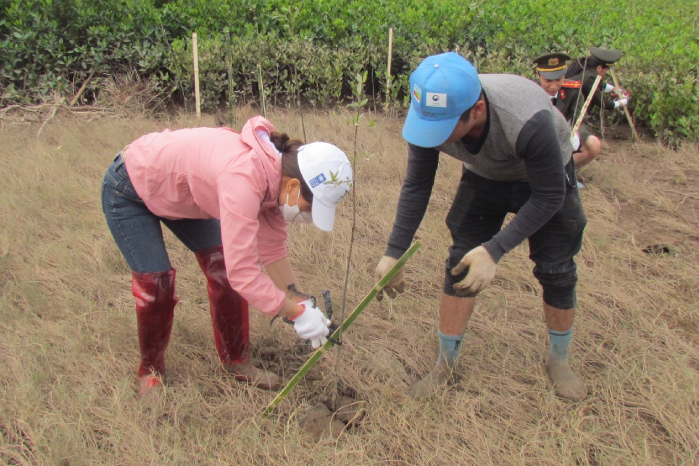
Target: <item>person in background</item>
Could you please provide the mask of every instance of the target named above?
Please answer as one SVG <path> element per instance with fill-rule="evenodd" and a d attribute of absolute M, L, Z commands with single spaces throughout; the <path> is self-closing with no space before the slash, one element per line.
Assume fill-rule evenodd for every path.
<path fill-rule="evenodd" d="M 563 114 L 571 126 L 575 124 L 580 114 L 583 105 L 591 91 L 597 76 L 605 77 L 610 67 L 614 65 L 622 57 L 622 52 L 618 50 L 595 47 L 591 47 L 590 56 L 578 58 L 572 62 L 565 73 L 559 97 L 555 105 Z M 601 81 L 592 98 L 588 114 L 592 111 L 592 107 L 602 107 L 606 110 L 612 110 L 627 106 L 631 95 L 625 90 Z M 596 158 L 600 150 L 599 140 L 583 122 L 579 131 L 583 144 L 592 147 L 585 154 L 581 153 L 575 165 L 580 168 Z M 591 136 L 597 139 L 588 141 Z"/>
<path fill-rule="evenodd" d="M 565 74 L 571 57 L 564 53 L 548 53 L 533 59 L 536 66 L 536 73 L 542 88 L 550 97 L 552 104 L 562 112 L 565 107 L 564 100 L 567 91 L 562 89 Z M 573 158 L 576 169 L 579 169 L 596 159 L 600 152 L 601 148 L 601 142 L 596 136 L 592 135 L 586 125 L 581 125 L 575 140 L 573 142 Z M 574 125 L 574 122 L 568 122 Z"/>
<path fill-rule="evenodd" d="M 304 144 L 276 131 L 272 123 L 261 117 L 254 117 L 245 124 L 240 134 L 228 128 L 192 128 L 151 133 L 138 138 L 119 153 L 105 175 L 102 186 L 102 204 L 107 223 L 116 243 L 132 271 L 132 292 L 136 299 L 137 328 L 141 359 L 137 374 L 140 395 L 145 396 L 161 385 L 166 374 L 165 359 L 178 298 L 175 289 L 175 271 L 170 262 L 163 238 L 161 223 L 169 228 L 194 254 L 206 278 L 216 348 L 224 369 L 239 379 L 264 389 L 276 389 L 281 381 L 278 375 L 253 367 L 249 357 L 248 303 L 269 316 L 281 316 L 290 318 L 299 337 L 310 340 L 315 349 L 325 342 L 330 322 L 312 301 L 289 291 L 289 284 L 302 292 L 287 255 L 287 222 L 313 223 L 323 231 L 332 231 L 336 206 L 351 185 L 347 182 L 329 183 L 331 179 L 346 181 L 352 180 L 351 165 L 343 152 L 331 144 L 320 142 Z M 260 263 L 265 267 L 269 275 L 263 274 Z"/>
<path fill-rule="evenodd" d="M 401 134 L 408 143 L 407 172 L 402 186 L 393 227 L 386 250 L 376 269 L 377 280 L 384 276 L 408 248 L 423 218 L 430 199 L 441 152 L 464 162 L 462 178 L 445 222 L 453 238 L 445 265 L 444 289 L 439 306 L 439 353 L 434 369 L 410 388 L 410 395 L 416 399 L 428 397 L 449 380 L 464 341 L 466 327 L 474 311 L 477 295 L 492 282 L 500 258 L 528 238 L 530 257 L 535 264 L 533 272 L 543 288 L 543 309 L 550 339 L 550 346 L 547 370 L 558 396 L 577 401 L 586 398 L 587 388 L 570 366 L 568 356 L 576 307 L 576 266 L 574 258 L 581 248 L 586 219 L 576 186 L 569 125 L 561 113 L 553 108 L 547 95 L 540 86 L 523 77 L 503 74 L 480 75 L 471 63 L 454 52 L 427 57 L 410 76 L 411 105 Z M 402 269 L 382 290 L 391 297 L 404 290 L 405 280 Z M 517 214 L 503 229 L 502 224 L 509 212 Z"/>

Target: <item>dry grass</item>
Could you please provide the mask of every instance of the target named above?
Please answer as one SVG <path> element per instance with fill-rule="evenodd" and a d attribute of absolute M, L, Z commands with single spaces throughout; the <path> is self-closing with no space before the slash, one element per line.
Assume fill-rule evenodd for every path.
<path fill-rule="evenodd" d="M 101 118 L 89 122 L 59 115 L 35 141 L 37 125 L 5 125 L 0 131 L 0 187 L 0 289 L 0 463 L 11 465 L 224 465 L 307 465 L 432 465 L 453 464 L 502 465 L 699 465 L 698 244 L 697 200 L 683 195 L 697 193 L 699 160 L 692 146 L 674 154 L 649 143 L 636 148 L 618 143 L 583 174 L 593 180 L 582 194 L 590 221 L 580 261 L 579 313 L 572 351 L 573 363 L 586 382 L 591 396 L 577 405 L 555 398 L 543 368 L 548 346 L 537 284 L 524 246 L 503 258 L 495 284 L 483 293 L 469 330 L 459 366 L 460 382 L 424 404 L 405 396 L 408 386 L 431 368 L 437 352 L 436 323 L 444 260 L 449 238 L 443 221 L 460 175 L 459 163 L 444 158 L 430 208 L 418 234 L 425 244 L 408 266 L 410 291 L 396 301 L 371 304 L 346 335 L 339 386 L 367 404 L 368 415 L 359 429 L 315 443 L 297 427 L 303 409 L 332 387 L 334 354 L 325 357 L 280 407 L 275 418 L 263 419 L 257 414 L 274 396 L 235 382 L 219 370 L 211 333 L 204 280 L 191 254 L 168 235 L 173 263 L 178 270 L 179 303 L 168 358 L 170 381 L 161 401 L 143 405 L 134 394 L 137 344 L 129 271 L 106 228 L 99 204 L 100 181 L 115 152 L 145 131 L 198 124 L 187 117 L 165 121 Z M 360 130 L 361 150 L 377 154 L 360 165 L 358 233 L 349 303 L 356 303 L 373 283 L 373 269 L 385 247 L 404 170 L 406 150 L 397 120 L 379 120 L 374 128 Z M 291 232 L 292 260 L 306 289 L 316 293 L 328 287 L 340 298 L 351 212 L 346 204 L 333 235 L 295 224 Z M 253 359 L 289 378 L 308 356 L 291 329 L 279 324 L 270 328 L 265 317 L 252 311 Z M 306 116 L 308 136 L 351 148 L 350 114 Z M 679 256 L 649 256 L 640 250 L 652 242 L 673 243 L 680 251 Z M 299 118 L 294 114 L 276 113 L 271 118 L 280 129 L 300 136 Z"/>

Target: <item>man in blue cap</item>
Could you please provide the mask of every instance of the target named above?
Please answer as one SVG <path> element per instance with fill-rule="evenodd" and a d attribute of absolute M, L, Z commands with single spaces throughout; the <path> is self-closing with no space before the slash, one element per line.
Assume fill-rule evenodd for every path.
<path fill-rule="evenodd" d="M 409 143 L 408 168 L 401 191 L 395 220 L 386 251 L 376 270 L 377 279 L 382 277 L 409 246 L 428 206 L 441 151 L 464 162 L 463 176 L 446 221 L 453 240 L 446 263 L 444 288 L 439 311 L 440 352 L 434 369 L 410 389 L 410 395 L 418 400 L 427 397 L 450 379 L 478 293 L 488 286 L 495 276 L 496 264 L 503 255 L 525 240 L 529 239 L 530 257 L 535 263 L 534 274 L 543 288 L 544 311 L 550 337 L 550 350 L 547 369 L 558 395 L 569 400 L 583 400 L 587 393 L 585 386 L 568 364 L 568 355 L 576 304 L 576 268 L 574 257 L 580 249 L 586 220 L 576 187 L 569 125 L 541 87 L 525 78 L 512 75 L 479 75 L 471 63 L 456 53 L 446 53 L 426 58 L 410 77 L 411 105 L 403 130 L 403 136 Z M 404 289 L 405 281 L 402 271 L 383 289 L 391 298 Z M 508 212 L 517 213 L 509 224 L 501 228 Z"/>

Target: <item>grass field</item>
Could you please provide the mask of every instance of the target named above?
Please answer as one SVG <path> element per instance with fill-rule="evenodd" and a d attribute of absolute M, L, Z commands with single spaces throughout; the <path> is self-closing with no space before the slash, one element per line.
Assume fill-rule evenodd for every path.
<path fill-rule="evenodd" d="M 699 220 L 699 155 L 692 145 L 673 153 L 653 143 L 609 142 L 601 158 L 581 173 L 589 186 L 581 192 L 589 223 L 579 262 L 579 310 L 571 353 L 573 366 L 586 382 L 590 396 L 578 405 L 556 398 L 543 368 L 548 349 L 538 284 L 533 277 L 525 246 L 520 246 L 501 261 L 495 283 L 481 295 L 458 366 L 459 382 L 423 404 L 406 397 L 408 387 L 431 368 L 437 352 L 436 321 L 448 235 L 443 223 L 461 172 L 458 162 L 444 157 L 429 210 L 418 234 L 424 245 L 407 267 L 410 290 L 396 301 L 371 304 L 346 335 L 339 376 L 334 373 L 335 350 L 323 358 L 268 420 L 258 415 L 275 394 L 249 388 L 221 372 L 214 347 L 204 279 L 192 254 L 168 234 L 171 258 L 178 271 L 179 304 L 168 354 L 169 383 L 161 398 L 145 404 L 136 397 L 137 338 L 129 271 L 106 228 L 99 201 L 100 181 L 115 152 L 146 131 L 214 123 L 212 118 L 172 117 L 168 122 L 142 118 L 73 117 L 59 114 L 36 139 L 38 124 L 2 122 L 0 136 L 0 348 L 0 463 L 10 465 L 448 465 L 699 465 Z M 359 210 L 355 263 L 349 290 L 350 305 L 358 302 L 373 284 L 373 272 L 386 244 L 407 159 L 399 120 L 379 118 L 374 127 L 360 130 L 360 150 L 377 154 L 361 162 L 358 170 Z M 291 225 L 290 256 L 305 289 L 314 293 L 328 287 L 340 298 L 350 223 L 350 204 L 343 203 L 335 231 L 329 235 L 311 227 Z M 298 425 L 305 410 L 330 390 L 336 376 L 342 392 L 362 402 L 367 414 L 362 423 L 338 437 L 313 440 Z M 289 379 L 307 358 L 309 350 L 299 345 L 294 331 L 281 323 L 270 327 L 267 317 L 251 311 L 252 359 Z M 306 115 L 308 140 L 323 139 L 351 151 L 349 113 Z M 302 135 L 298 115 L 279 112 L 269 116 L 279 129 Z M 646 254 L 641 249 L 657 243 L 673 245 L 678 254 Z"/>

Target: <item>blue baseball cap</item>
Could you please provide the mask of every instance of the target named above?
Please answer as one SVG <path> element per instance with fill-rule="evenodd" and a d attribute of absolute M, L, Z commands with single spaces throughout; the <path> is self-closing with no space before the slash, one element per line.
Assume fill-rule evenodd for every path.
<path fill-rule="evenodd" d="M 427 57 L 410 76 L 411 105 L 402 132 L 403 138 L 411 144 L 422 147 L 436 147 L 445 142 L 453 131 L 461 115 L 476 103 L 481 93 L 481 86 L 476 68 L 467 60 L 454 51 Z"/>

